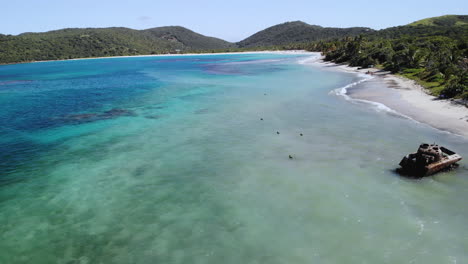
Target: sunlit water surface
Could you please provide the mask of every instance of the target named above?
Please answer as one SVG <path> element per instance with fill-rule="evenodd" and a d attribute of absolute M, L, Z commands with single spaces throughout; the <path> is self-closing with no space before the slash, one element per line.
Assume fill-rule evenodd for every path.
<path fill-rule="evenodd" d="M 306 56 L 277 54 L 236 54 L 229 55 L 120 58 L 51 62 L 0 66 L 0 263 L 234 263 L 468 263 L 468 206 L 468 166 L 464 162 L 457 170 L 418 180 L 399 177 L 394 171 L 403 155 L 415 151 L 420 142 L 438 142 L 468 158 L 468 141 L 363 103 L 354 103 L 329 92 L 361 79 L 353 74 L 328 71 L 302 63 Z"/>

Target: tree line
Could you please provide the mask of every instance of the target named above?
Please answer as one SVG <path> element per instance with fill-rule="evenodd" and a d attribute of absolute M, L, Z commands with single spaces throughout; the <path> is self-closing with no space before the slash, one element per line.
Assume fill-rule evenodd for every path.
<path fill-rule="evenodd" d="M 331 40 L 306 43 L 295 43 L 278 47 L 282 49 L 301 49 L 322 52 L 326 61 L 347 64 L 364 68 L 371 66 L 381 68 L 417 81 L 433 94 L 442 98 L 460 98 L 468 100 L 468 26 L 448 27 L 404 26 L 352 37 Z"/>

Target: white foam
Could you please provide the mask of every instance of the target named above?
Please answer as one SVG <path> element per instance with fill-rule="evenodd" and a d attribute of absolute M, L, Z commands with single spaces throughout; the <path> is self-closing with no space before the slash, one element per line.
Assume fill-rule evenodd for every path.
<path fill-rule="evenodd" d="M 353 72 L 363 79 L 349 84 L 343 87 L 330 91 L 329 94 L 341 96 L 345 99 L 350 102 L 360 104 L 358 103 L 370 105 L 379 112 L 384 112 L 403 118 L 410 120 L 417 123 L 431 128 L 443 133 L 453 136 L 463 137 L 464 136 L 442 129 L 438 128 L 426 123 L 418 121 L 387 106 L 385 104 L 373 101 L 362 99 L 353 98 L 348 95 L 348 89 L 355 86 L 367 81 L 373 79 L 374 77 L 363 73 Z M 321 54 L 317 52 L 310 52 L 311 56 L 304 59 L 298 60 L 298 64 L 314 64 L 318 63 L 325 64 L 322 60 Z"/>
<path fill-rule="evenodd" d="M 424 231 L 424 226 L 425 228 L 424 223 L 425 222 L 419 219 L 417 221 L 419 228 L 418 235 L 422 235 L 422 234 Z"/>
<path fill-rule="evenodd" d="M 355 100 L 348 95 L 347 92 L 348 89 L 364 82 L 369 80 L 373 78 L 374 77 L 367 76 L 366 77 L 358 81 L 352 83 L 340 88 L 330 91 L 329 94 L 332 94 L 344 97 L 347 100 Z"/>
<path fill-rule="evenodd" d="M 374 77 L 363 74 L 359 74 L 359 76 L 364 78 L 360 80 L 352 83 L 340 88 L 332 90 L 329 94 L 337 95 L 343 97 L 344 99 L 353 103 L 357 103 L 371 105 L 376 111 L 389 113 L 397 116 L 412 120 L 419 123 L 421 122 L 415 120 L 408 116 L 396 111 L 382 103 L 377 102 L 368 100 L 362 99 L 353 98 L 348 95 L 348 89 L 365 82 L 370 80 L 374 78 Z"/>
<path fill-rule="evenodd" d="M 451 263 L 456 264 L 457 264 L 457 258 L 453 256 L 449 256 L 449 258 L 451 262 Z"/>
<path fill-rule="evenodd" d="M 319 61 L 321 57 L 320 53 L 312 53 L 312 55 L 302 59 L 298 60 L 298 64 L 310 64 L 315 63 Z"/>

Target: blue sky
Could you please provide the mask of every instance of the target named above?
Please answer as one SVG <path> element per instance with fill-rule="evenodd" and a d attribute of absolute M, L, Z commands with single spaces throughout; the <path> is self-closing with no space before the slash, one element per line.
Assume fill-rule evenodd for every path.
<path fill-rule="evenodd" d="M 287 21 L 301 20 L 310 24 L 334 27 L 366 26 L 377 29 L 406 24 L 424 18 L 448 14 L 468 14 L 468 0 L 445 0 L 441 1 L 403 0 L 372 1 L 352 0 L 345 1 L 341 0 L 328 1 L 304 0 L 272 0 L 268 1 L 242 0 L 229 1 L 197 0 L 190 1 L 176 0 L 129 0 L 125 1 L 117 0 L 16 0 L 12 1 L 2 0 L 0 22 L 0 33 L 7 34 L 17 34 L 25 32 L 39 32 L 69 27 L 102 27 L 119 26 L 142 29 L 160 26 L 179 25 L 186 27 L 202 34 L 221 38 L 231 41 L 239 41 L 258 31 L 270 26 Z"/>

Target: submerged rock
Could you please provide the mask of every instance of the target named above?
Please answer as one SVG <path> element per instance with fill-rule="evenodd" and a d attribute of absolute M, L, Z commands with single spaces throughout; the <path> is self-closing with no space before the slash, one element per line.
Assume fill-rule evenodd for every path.
<path fill-rule="evenodd" d="M 202 108 L 204 109 L 199 109 L 194 112 L 196 114 L 203 114 L 208 113 L 211 111 L 207 108 Z"/>
<path fill-rule="evenodd" d="M 112 119 L 117 118 L 123 116 L 137 116 L 135 112 L 131 110 L 115 108 L 110 110 L 99 113 L 93 113 L 73 114 L 57 118 L 53 118 L 56 120 L 61 120 L 62 122 L 71 123 L 85 123 L 97 121 L 101 120 Z"/>
<path fill-rule="evenodd" d="M 88 120 L 96 118 L 99 115 L 95 113 L 87 113 L 85 114 L 78 114 L 66 116 L 60 119 L 64 120 L 77 121 L 84 120 Z"/>
<path fill-rule="evenodd" d="M 115 108 L 104 112 L 103 113 L 98 115 L 99 117 L 108 118 L 113 118 L 123 116 L 136 116 L 136 115 L 133 111 L 125 109 L 124 109 Z"/>
<path fill-rule="evenodd" d="M 147 115 L 149 116 L 145 116 L 145 118 L 150 119 L 159 119 L 162 117 L 159 115 Z"/>

